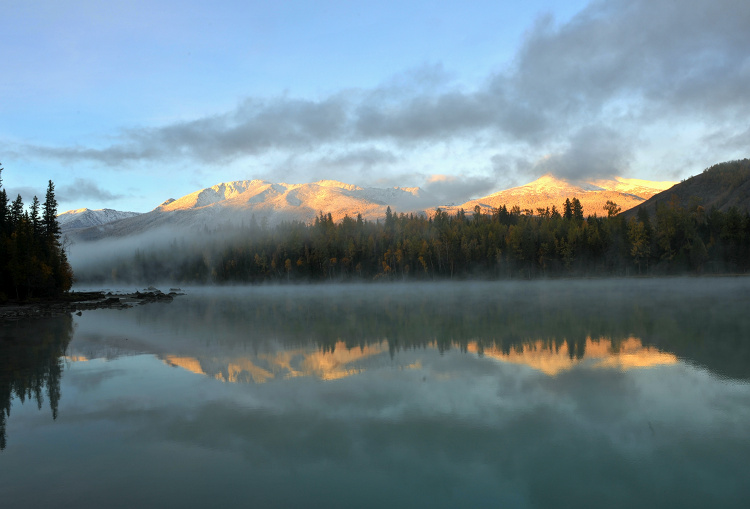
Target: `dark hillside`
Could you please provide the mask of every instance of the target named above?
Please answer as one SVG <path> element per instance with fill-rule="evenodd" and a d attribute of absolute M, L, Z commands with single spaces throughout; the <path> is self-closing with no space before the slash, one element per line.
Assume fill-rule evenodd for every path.
<path fill-rule="evenodd" d="M 635 217 L 640 209 L 646 209 L 651 217 L 656 213 L 657 204 L 666 205 L 676 198 L 678 204 L 684 207 L 692 205 L 695 200 L 707 211 L 714 207 L 724 213 L 732 207 L 737 207 L 740 212 L 750 212 L 750 158 L 716 164 L 705 170 L 700 174 L 692 177 L 652 197 L 643 203 L 621 214 L 626 218 Z"/>

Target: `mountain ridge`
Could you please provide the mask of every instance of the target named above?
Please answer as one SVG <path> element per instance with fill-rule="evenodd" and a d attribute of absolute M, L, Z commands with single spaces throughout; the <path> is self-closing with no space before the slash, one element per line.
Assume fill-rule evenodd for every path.
<path fill-rule="evenodd" d="M 725 212 L 734 207 L 741 211 L 750 211 L 750 159 L 737 160 L 719 163 L 706 169 L 701 173 L 691 177 L 662 192 L 657 194 L 638 206 L 624 212 L 624 217 L 634 217 L 640 209 L 644 209 L 653 217 L 658 206 L 667 205 L 672 201 L 686 208 L 692 205 L 701 206 L 705 211 L 715 207 L 718 211 Z"/>
<path fill-rule="evenodd" d="M 565 199 L 577 198 L 581 203 L 585 215 L 602 215 L 607 201 L 615 202 L 624 210 L 630 209 L 676 183 L 667 181 L 650 181 L 617 177 L 610 179 L 600 179 L 588 181 L 570 181 L 547 174 L 530 183 L 500 191 L 481 198 L 471 200 L 459 206 L 449 208 L 448 211 L 456 211 L 461 208 L 471 210 L 477 206 L 486 211 L 506 205 L 507 209 L 517 205 L 521 210 L 529 210 L 536 215 L 538 209 L 552 209 L 553 206 L 560 210 Z"/>
<path fill-rule="evenodd" d="M 450 213 L 456 213 L 459 209 L 472 210 L 477 205 L 486 211 L 504 205 L 509 208 L 515 206 L 536 213 L 539 208 L 561 208 L 565 198 L 579 198 L 586 214 L 603 214 L 604 204 L 610 199 L 626 210 L 648 199 L 673 183 L 620 178 L 585 181 L 573 183 L 547 174 L 532 182 L 498 192 L 454 206 L 441 205 L 437 198 L 419 187 L 395 187 L 385 188 L 363 187 L 334 180 L 324 180 L 303 184 L 274 183 L 259 179 L 224 182 L 198 190 L 176 199 L 169 198 L 147 213 L 125 213 L 121 218 L 112 213 L 107 216 L 101 214 L 97 221 L 91 220 L 88 227 L 71 227 L 74 210 L 58 216 L 71 216 L 60 224 L 63 229 L 81 240 L 93 240 L 111 236 L 121 237 L 161 227 L 195 228 L 212 228 L 219 224 L 246 224 L 252 221 L 265 222 L 270 225 L 285 221 L 311 222 L 322 212 L 330 214 L 335 221 L 360 214 L 366 220 L 384 219 L 388 207 L 395 213 L 411 213 L 429 215 L 438 207 Z"/>
<path fill-rule="evenodd" d="M 68 231 L 87 228 L 106 224 L 126 218 L 141 215 L 137 212 L 121 211 L 107 208 L 97 209 L 82 208 L 67 211 L 57 215 L 58 223 L 63 231 Z"/>

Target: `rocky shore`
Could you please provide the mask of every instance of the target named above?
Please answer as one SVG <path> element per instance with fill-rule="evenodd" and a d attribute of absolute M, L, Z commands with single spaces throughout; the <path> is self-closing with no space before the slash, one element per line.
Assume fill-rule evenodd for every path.
<path fill-rule="evenodd" d="M 11 302 L 0 305 L 0 322 L 17 320 L 21 318 L 55 316 L 67 313 L 75 313 L 80 315 L 82 311 L 107 308 L 114 309 L 124 309 L 139 305 L 159 302 L 164 303 L 170 302 L 179 295 L 184 295 L 179 288 L 171 288 L 169 292 L 165 293 L 155 287 L 150 287 L 144 290 L 131 293 L 116 293 L 100 291 L 86 292 L 69 292 L 57 299 L 22 302 Z"/>

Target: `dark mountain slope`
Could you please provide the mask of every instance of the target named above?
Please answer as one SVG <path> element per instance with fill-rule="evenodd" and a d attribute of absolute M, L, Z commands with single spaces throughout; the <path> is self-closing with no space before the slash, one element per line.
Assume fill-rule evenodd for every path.
<path fill-rule="evenodd" d="M 709 210 L 714 207 L 725 213 L 730 207 L 736 207 L 742 212 L 750 212 L 750 158 L 717 164 L 661 193 L 655 195 L 643 203 L 622 213 L 627 218 L 635 216 L 640 209 L 646 209 L 652 217 L 656 210 L 657 204 L 668 205 L 674 198 L 682 207 L 687 207 L 695 199 L 704 209 Z"/>

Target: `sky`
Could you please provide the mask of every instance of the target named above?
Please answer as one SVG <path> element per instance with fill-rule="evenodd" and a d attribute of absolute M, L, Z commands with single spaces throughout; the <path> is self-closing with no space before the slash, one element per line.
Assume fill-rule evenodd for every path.
<path fill-rule="evenodd" d="M 60 211 L 86 207 L 147 212 L 163 202 L 221 182 L 250 179 L 295 183 L 332 179 L 367 187 L 419 186 L 449 205 L 529 182 L 547 173 L 574 180 L 621 176 L 654 180 L 682 180 L 718 162 L 748 157 L 750 143 L 750 2 L 744 0 L 473 1 L 299 1 L 277 2 L 240 1 L 0 0 L 0 156 L 3 184 L 11 199 L 20 193 L 27 205 L 35 194 L 42 199 L 49 179 L 54 181 Z"/>

